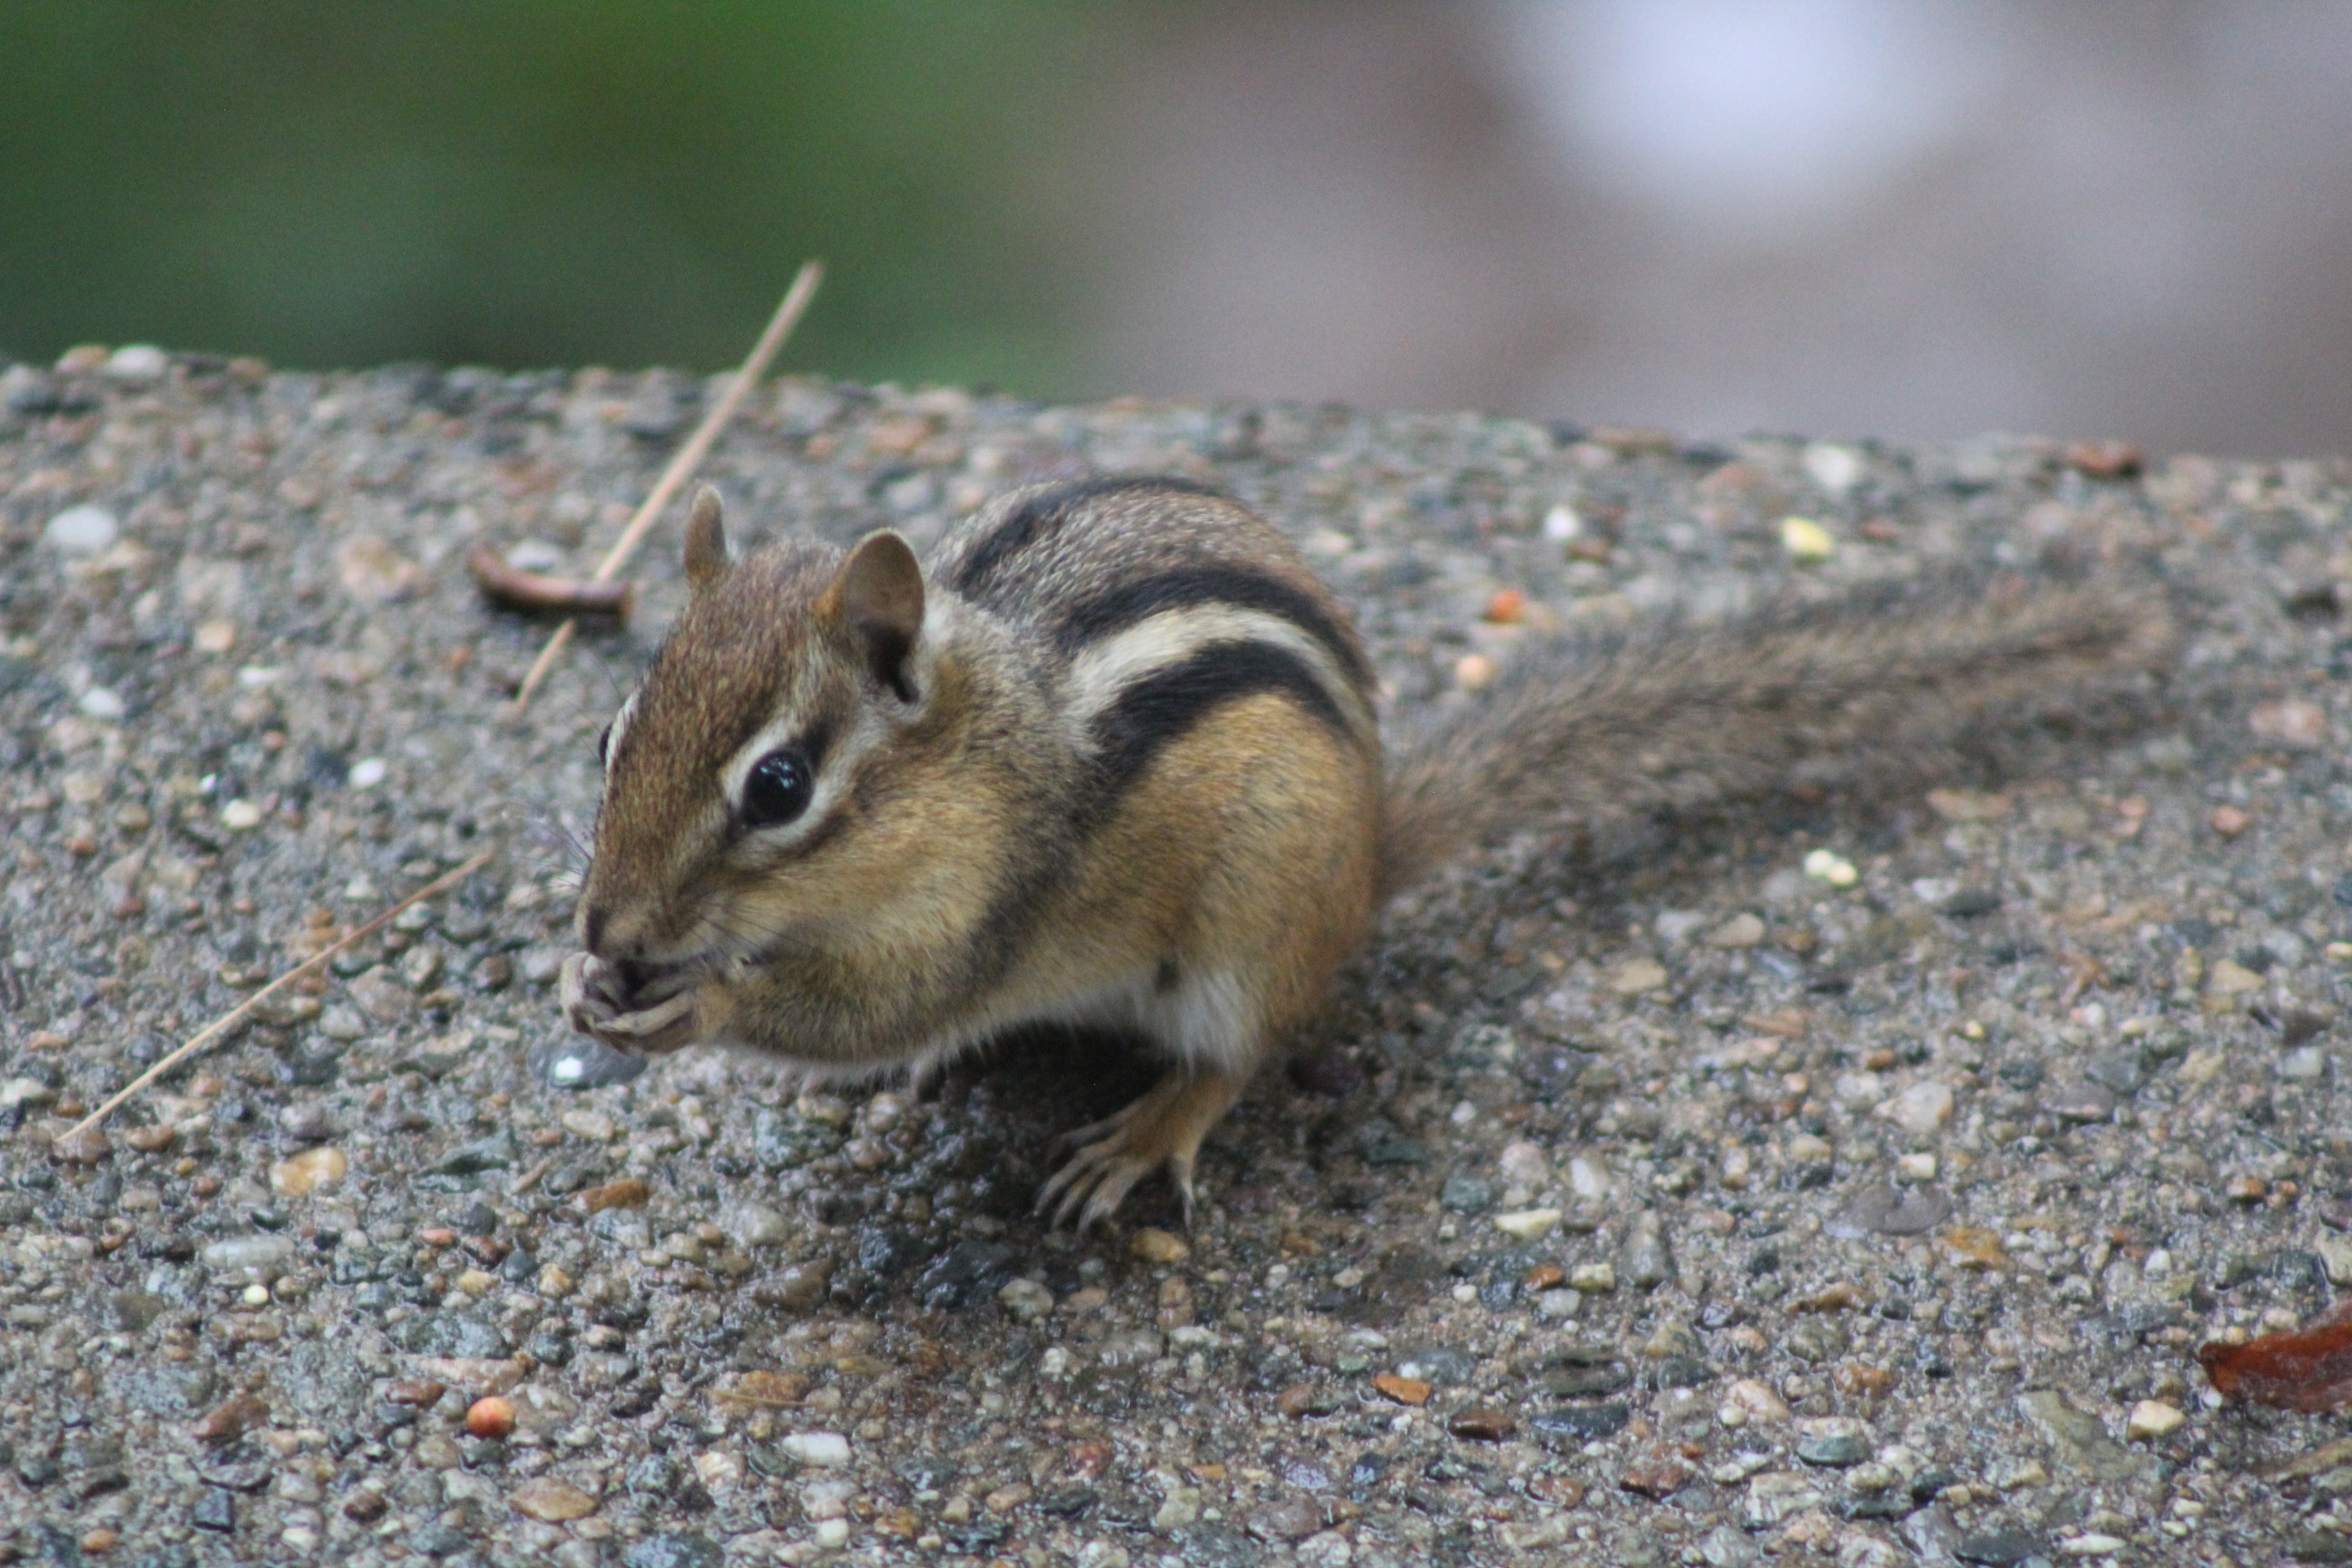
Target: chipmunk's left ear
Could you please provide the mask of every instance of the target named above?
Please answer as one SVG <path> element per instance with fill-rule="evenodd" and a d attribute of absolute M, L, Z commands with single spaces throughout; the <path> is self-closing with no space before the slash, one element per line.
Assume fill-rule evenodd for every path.
<path fill-rule="evenodd" d="M 874 677 L 906 700 L 914 701 L 917 692 L 908 667 L 925 616 L 925 588 L 920 567 L 910 546 L 900 535 L 887 530 L 873 532 L 855 546 L 819 601 L 819 614 L 839 625 L 856 644 Z"/>
<path fill-rule="evenodd" d="M 684 563 L 690 591 L 698 595 L 725 574 L 730 564 L 720 500 L 716 490 L 706 484 L 696 493 L 686 530 Z"/>

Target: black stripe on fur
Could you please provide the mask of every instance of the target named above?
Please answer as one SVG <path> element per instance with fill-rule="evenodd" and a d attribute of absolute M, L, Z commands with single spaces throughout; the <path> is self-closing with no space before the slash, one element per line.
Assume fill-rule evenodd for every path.
<path fill-rule="evenodd" d="M 1310 594 L 1277 577 L 1233 565 L 1203 564 L 1162 571 L 1122 584 L 1072 607 L 1054 630 L 1057 645 L 1066 655 L 1171 609 L 1218 603 L 1262 612 L 1290 621 L 1328 648 L 1341 668 L 1359 687 L 1370 685 L 1372 674 L 1358 644 Z"/>
<path fill-rule="evenodd" d="M 1096 809 L 1107 816 L 1164 748 L 1184 735 L 1217 707 L 1244 697 L 1266 692 L 1284 693 L 1344 739 L 1349 735 L 1349 723 L 1332 697 L 1307 663 L 1286 650 L 1263 642 L 1243 641 L 1213 645 L 1129 684 L 1095 721 L 1098 772 Z"/>
<path fill-rule="evenodd" d="M 1076 509 L 1087 500 L 1120 494 L 1153 491 L 1218 497 L 1224 492 L 1193 481 L 1168 477 L 1112 476 L 1074 480 L 1043 489 L 1022 501 L 962 560 L 948 587 L 968 595 L 979 594 L 1000 568 L 1037 542 L 1056 533 Z"/>

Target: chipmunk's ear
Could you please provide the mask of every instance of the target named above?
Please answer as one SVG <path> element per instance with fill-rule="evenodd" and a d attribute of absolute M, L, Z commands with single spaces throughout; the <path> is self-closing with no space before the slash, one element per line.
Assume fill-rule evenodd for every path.
<path fill-rule="evenodd" d="M 684 563 L 690 590 L 698 595 L 726 574 L 730 564 L 720 500 L 716 490 L 708 485 L 698 489 L 686 529 Z"/>
<path fill-rule="evenodd" d="M 882 531 L 870 534 L 855 546 L 819 601 L 819 614 L 839 625 L 857 645 L 875 678 L 909 702 L 918 695 L 908 668 L 924 617 L 925 590 L 921 569 L 910 546 L 897 532 Z"/>

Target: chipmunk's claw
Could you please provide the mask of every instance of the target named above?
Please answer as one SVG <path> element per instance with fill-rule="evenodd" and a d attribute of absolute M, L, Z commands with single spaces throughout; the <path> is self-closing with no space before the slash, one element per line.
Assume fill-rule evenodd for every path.
<path fill-rule="evenodd" d="M 1037 1212 L 1052 1211 L 1051 1224 L 1055 1229 L 1074 1221 L 1080 1233 L 1112 1216 L 1136 1184 L 1164 1166 L 1181 1201 L 1185 1227 L 1192 1227 L 1197 1206 L 1193 1173 L 1202 1137 L 1236 1098 L 1243 1081 L 1222 1074 L 1174 1074 L 1136 1100 L 1108 1118 L 1063 1136 L 1056 1146 L 1073 1152 L 1040 1192 Z"/>

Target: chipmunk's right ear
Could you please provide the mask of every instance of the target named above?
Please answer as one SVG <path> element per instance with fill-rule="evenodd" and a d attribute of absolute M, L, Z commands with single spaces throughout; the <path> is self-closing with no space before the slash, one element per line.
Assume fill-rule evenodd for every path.
<path fill-rule="evenodd" d="M 699 594 L 724 575 L 730 565 L 720 499 L 714 489 L 707 485 L 698 489 L 686 529 L 684 563 L 690 591 Z"/>
<path fill-rule="evenodd" d="M 856 640 L 873 676 L 910 703 L 919 696 L 908 666 L 925 617 L 926 591 L 920 566 L 911 548 L 899 534 L 885 529 L 867 535 L 850 551 L 834 580 L 818 600 L 818 615 L 843 626 Z"/>

